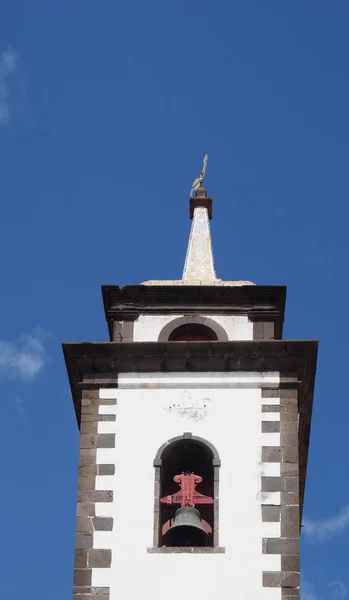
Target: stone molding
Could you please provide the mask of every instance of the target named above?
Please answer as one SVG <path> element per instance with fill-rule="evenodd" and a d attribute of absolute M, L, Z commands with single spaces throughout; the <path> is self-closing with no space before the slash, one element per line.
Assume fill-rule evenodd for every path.
<path fill-rule="evenodd" d="M 179 553 L 184 554 L 182 553 L 193 554 L 224 554 L 226 550 L 224 547 L 151 547 L 146 549 L 149 554 L 174 554 Z"/>
<path fill-rule="evenodd" d="M 220 389 L 234 388 L 252 389 L 265 386 L 278 388 L 279 384 L 279 374 L 272 372 L 252 372 L 241 371 L 237 372 L 189 373 L 173 373 L 169 372 L 151 373 L 120 373 L 118 379 L 118 389 L 201 389 L 222 388 Z"/>

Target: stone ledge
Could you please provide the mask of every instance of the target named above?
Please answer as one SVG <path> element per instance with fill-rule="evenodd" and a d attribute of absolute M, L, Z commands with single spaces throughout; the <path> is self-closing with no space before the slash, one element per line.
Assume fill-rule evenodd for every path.
<path fill-rule="evenodd" d="M 146 549 L 148 553 L 161 554 L 184 553 L 196 554 L 200 553 L 211 554 L 220 554 L 225 553 L 225 547 L 162 547 L 158 548 L 154 547 L 151 547 Z"/>

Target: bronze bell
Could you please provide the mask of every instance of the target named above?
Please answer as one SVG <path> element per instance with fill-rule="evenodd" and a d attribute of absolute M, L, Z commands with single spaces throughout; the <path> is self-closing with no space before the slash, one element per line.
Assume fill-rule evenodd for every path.
<path fill-rule="evenodd" d="M 176 511 L 173 524 L 164 536 L 165 545 L 169 547 L 194 547 L 207 546 L 209 541 L 209 536 L 202 526 L 200 512 L 193 507 L 185 506 L 180 508 Z"/>

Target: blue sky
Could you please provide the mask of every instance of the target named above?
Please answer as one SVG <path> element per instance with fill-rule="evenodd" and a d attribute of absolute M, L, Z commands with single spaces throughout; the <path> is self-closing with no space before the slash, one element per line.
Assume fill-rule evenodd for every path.
<path fill-rule="evenodd" d="M 349 519 L 347 354 L 349 285 L 348 280 L 348 177 L 349 131 L 348 34 L 349 6 L 346 1 L 304 0 L 300 2 L 245 0 L 151 2 L 11 0 L 0 7 L 0 129 L 1 257 L 0 370 L 1 382 L 0 465 L 2 485 L 2 596 L 41 600 L 71 598 L 77 474 L 78 434 L 60 345 L 61 341 L 108 340 L 99 285 L 137 283 L 150 279 L 175 279 L 181 276 L 189 231 L 188 198 L 191 182 L 199 173 L 204 153 L 210 154 L 205 184 L 214 201 L 212 231 L 217 276 L 226 279 L 248 279 L 260 284 L 287 284 L 288 290 L 284 337 L 320 339 L 320 346 L 302 540 L 303 600 L 344 600 L 348 594 Z"/>

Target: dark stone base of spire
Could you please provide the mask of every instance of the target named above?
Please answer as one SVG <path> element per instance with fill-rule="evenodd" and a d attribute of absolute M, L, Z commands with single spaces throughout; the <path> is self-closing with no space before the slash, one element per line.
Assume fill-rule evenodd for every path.
<path fill-rule="evenodd" d="M 196 207 L 202 207 L 206 208 L 208 212 L 208 216 L 211 221 L 212 217 L 212 198 L 208 198 L 206 190 L 201 186 L 197 191 L 195 197 L 190 197 L 190 219 L 193 219 L 194 211 Z"/>

